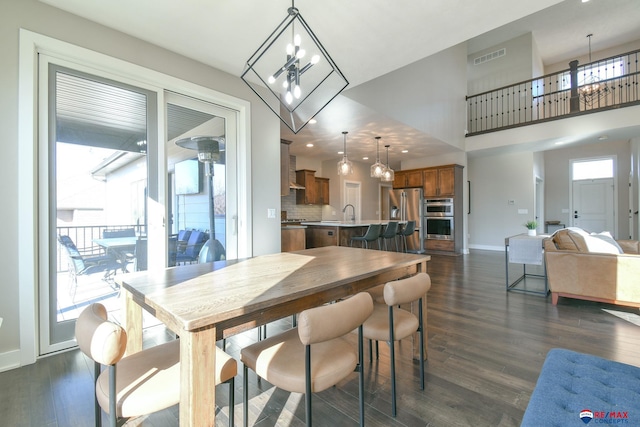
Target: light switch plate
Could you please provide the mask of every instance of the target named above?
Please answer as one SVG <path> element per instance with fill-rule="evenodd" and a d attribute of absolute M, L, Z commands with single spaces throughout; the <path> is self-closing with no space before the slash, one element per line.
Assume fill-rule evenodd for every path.
<path fill-rule="evenodd" d="M 518 214 L 528 214 L 528 209 L 518 209 Z"/>
<path fill-rule="evenodd" d="M 272 208 L 268 208 L 267 211 L 267 218 L 270 219 L 275 219 L 276 217 L 276 209 Z"/>

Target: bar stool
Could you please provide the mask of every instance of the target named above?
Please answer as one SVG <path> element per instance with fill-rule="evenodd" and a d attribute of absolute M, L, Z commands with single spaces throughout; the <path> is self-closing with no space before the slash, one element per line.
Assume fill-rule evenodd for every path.
<path fill-rule="evenodd" d="M 377 242 L 380 236 L 381 232 L 381 224 L 370 224 L 366 232 L 363 236 L 355 236 L 351 237 L 350 241 L 350 245 L 353 246 L 353 242 L 356 241 L 362 242 L 363 246 L 368 249 L 368 242 Z M 379 250 L 380 246 L 378 242 L 378 248 Z"/>
<path fill-rule="evenodd" d="M 399 223 L 395 221 L 390 221 L 386 226 L 383 233 L 381 233 L 380 238 L 384 243 L 384 251 L 388 250 L 387 244 L 388 240 L 393 239 L 395 247 L 395 251 L 398 252 L 398 246 L 396 238 L 397 238 L 398 230 Z"/>
<path fill-rule="evenodd" d="M 415 219 L 410 221 L 408 221 L 402 229 L 398 231 L 398 235 L 401 239 L 401 243 L 403 243 L 403 248 L 402 252 L 408 252 L 407 240 L 407 236 L 411 236 L 415 231 L 416 223 Z"/>

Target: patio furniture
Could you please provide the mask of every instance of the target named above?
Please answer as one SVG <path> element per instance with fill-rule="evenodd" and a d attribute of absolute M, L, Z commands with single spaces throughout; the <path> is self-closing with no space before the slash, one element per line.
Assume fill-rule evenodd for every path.
<path fill-rule="evenodd" d="M 103 280 L 111 282 L 118 269 L 122 269 L 122 265 L 113 257 L 108 254 L 99 256 L 83 257 L 70 237 L 66 235 L 62 235 L 57 237 L 60 244 L 64 249 L 68 257 L 68 268 L 72 282 L 72 295 L 74 298 L 77 287 L 77 280 L 78 276 L 90 275 L 97 273 L 104 272 Z"/>
<path fill-rule="evenodd" d="M 176 263 L 190 263 L 197 262 L 200 250 L 204 244 L 208 239 L 208 234 L 197 230 L 193 230 L 190 234 L 190 236 L 184 251 L 183 253 L 178 252 L 176 255 Z"/>

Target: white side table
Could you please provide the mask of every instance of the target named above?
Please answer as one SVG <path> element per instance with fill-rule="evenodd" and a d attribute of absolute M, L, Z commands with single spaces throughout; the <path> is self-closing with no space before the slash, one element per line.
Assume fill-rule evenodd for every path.
<path fill-rule="evenodd" d="M 532 237 L 525 233 L 505 238 L 505 266 L 506 276 L 505 278 L 507 291 L 517 291 L 538 294 L 546 296 L 549 292 L 546 271 L 546 266 L 544 262 L 544 256 L 543 243 L 544 239 L 550 236 L 545 234 L 533 236 Z M 536 277 L 544 279 L 544 291 L 529 289 L 515 287 L 527 277 Z M 511 263 L 523 265 L 523 274 L 512 282 L 509 281 L 509 267 Z M 543 265 L 543 275 L 537 274 L 527 273 L 526 265 Z"/>

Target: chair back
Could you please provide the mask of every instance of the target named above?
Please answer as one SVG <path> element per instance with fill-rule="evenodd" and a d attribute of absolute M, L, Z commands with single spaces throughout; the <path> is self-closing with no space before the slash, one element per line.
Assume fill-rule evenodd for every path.
<path fill-rule="evenodd" d="M 108 320 L 106 308 L 101 304 L 94 303 L 85 308 L 76 321 L 75 332 L 77 342 L 81 351 L 86 355 L 96 362 L 103 365 L 115 365 L 123 356 L 126 350 L 127 337 L 126 332 L 122 327 Z"/>
<path fill-rule="evenodd" d="M 386 226 L 383 233 L 381 235 L 382 238 L 394 238 L 396 235 L 398 231 L 398 227 L 399 223 L 395 221 L 390 221 Z"/>
<path fill-rule="evenodd" d="M 148 257 L 147 253 L 148 249 L 147 238 L 137 238 L 135 246 L 135 271 L 143 271 L 147 270 L 147 264 Z"/>
<path fill-rule="evenodd" d="M 62 247 L 64 247 L 68 257 L 69 261 L 69 266 L 73 269 L 75 273 L 79 273 L 83 271 L 86 267 L 82 256 L 78 250 L 72 239 L 67 235 L 58 235 L 58 240 Z"/>
<path fill-rule="evenodd" d="M 416 222 L 417 221 L 412 220 L 407 222 L 402 232 L 405 236 L 409 236 L 413 234 L 415 232 Z"/>
<path fill-rule="evenodd" d="M 382 227 L 381 224 L 370 224 L 363 238 L 368 241 L 373 241 L 377 240 L 380 236 Z"/>
<path fill-rule="evenodd" d="M 370 316 L 373 311 L 373 301 L 371 295 L 365 292 L 361 292 L 354 296 L 336 303 L 326 305 L 306 310 L 301 313 L 298 317 L 298 332 L 301 342 L 305 345 L 309 345 L 330 340 L 345 335 L 358 327 Z"/>
<path fill-rule="evenodd" d="M 430 276 L 426 273 L 422 272 L 408 278 L 390 282 L 385 284 L 383 293 L 385 302 L 387 305 L 392 306 L 403 304 L 415 301 L 421 298 L 427 293 L 431 286 Z"/>
<path fill-rule="evenodd" d="M 184 252 L 185 255 L 196 260 L 202 247 L 207 239 L 207 234 L 203 232 L 194 230 L 191 233 Z"/>

